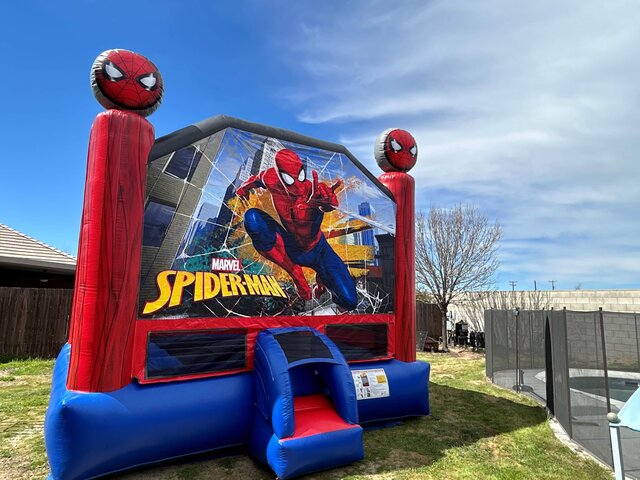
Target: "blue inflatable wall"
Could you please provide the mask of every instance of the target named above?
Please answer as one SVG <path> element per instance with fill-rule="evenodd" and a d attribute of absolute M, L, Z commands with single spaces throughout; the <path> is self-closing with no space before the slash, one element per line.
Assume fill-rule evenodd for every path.
<path fill-rule="evenodd" d="M 85 393 L 66 390 L 66 382 L 71 347 L 67 344 L 60 353 L 54 369 L 52 393 L 45 421 L 45 441 L 51 469 L 51 480 L 75 480 L 92 478 L 170 459 L 228 447 L 249 445 L 253 441 L 252 451 L 258 459 L 268 463 L 266 448 L 261 455 L 255 445 L 272 440 L 272 426 L 257 412 L 253 373 L 246 373 L 181 382 L 144 385 L 133 383 L 112 393 Z M 428 388 L 429 364 L 422 362 L 407 363 L 394 360 L 349 364 L 351 372 L 366 369 L 383 369 L 389 382 L 389 397 L 357 399 L 357 423 L 367 423 L 429 414 Z M 344 446 L 358 444 L 357 432 L 344 430 L 335 434 L 332 442 L 328 442 L 324 455 L 334 459 L 329 466 L 319 456 L 316 460 L 320 463 L 302 466 L 304 472 L 307 468 L 318 469 L 343 463 Z M 305 363 L 291 369 L 292 391 L 296 396 L 316 393 L 316 385 L 304 371 Z M 290 443 L 289 448 L 306 450 L 306 436 L 297 443 Z M 289 462 L 285 475 L 297 475 L 300 467 Z M 360 456 L 352 447 L 344 461 L 352 461 Z M 354 420 L 352 407 L 346 406 L 343 411 L 348 413 L 350 422 Z M 347 385 L 353 385 L 342 372 Z M 348 437 L 339 441 L 340 436 Z"/>

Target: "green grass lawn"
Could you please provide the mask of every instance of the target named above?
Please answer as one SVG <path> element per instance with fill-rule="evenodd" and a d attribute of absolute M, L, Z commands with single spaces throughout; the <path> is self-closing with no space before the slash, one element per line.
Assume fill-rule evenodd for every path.
<path fill-rule="evenodd" d="M 484 358 L 467 352 L 446 354 L 424 354 L 419 358 L 432 363 L 431 403 L 432 417 L 406 421 L 401 426 L 366 431 L 364 436 L 366 459 L 356 464 L 307 477 L 318 479 L 476 479 L 612 479 L 611 473 L 596 464 L 577 455 L 558 441 L 550 431 L 545 412 L 530 399 L 492 385 L 484 377 Z M 0 479 L 42 479 L 48 474 L 43 439 L 43 419 L 49 392 L 49 385 L 53 362 L 49 360 L 29 360 L 0 363 Z M 246 454 L 153 468 L 111 478 L 131 480 L 175 480 L 225 478 L 275 478 L 270 471 L 254 462 Z"/>
<path fill-rule="evenodd" d="M 44 446 L 43 431 L 44 415 L 48 402 L 54 360 L 0 361 L 0 479 L 43 479 L 49 471 Z"/>

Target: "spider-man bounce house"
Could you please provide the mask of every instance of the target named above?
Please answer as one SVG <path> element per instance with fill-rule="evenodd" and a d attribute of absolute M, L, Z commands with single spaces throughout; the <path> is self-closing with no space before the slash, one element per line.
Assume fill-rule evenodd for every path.
<path fill-rule="evenodd" d="M 376 179 L 343 146 L 220 115 L 155 140 L 153 126 L 144 118 L 158 108 L 163 92 L 162 77 L 151 61 L 126 50 L 110 50 L 97 57 L 90 74 L 94 93 L 107 110 L 97 116 L 91 131 L 75 290 L 69 339 L 56 361 L 44 435 L 53 480 L 93 478 L 175 458 L 241 446 L 284 479 L 358 461 L 364 457 L 362 425 L 429 414 L 428 393 L 429 364 L 415 360 L 414 221 L 414 180 L 406 172 L 415 164 L 417 149 L 412 135 L 396 128 L 383 132 L 376 145 L 376 160 L 385 172 Z"/>

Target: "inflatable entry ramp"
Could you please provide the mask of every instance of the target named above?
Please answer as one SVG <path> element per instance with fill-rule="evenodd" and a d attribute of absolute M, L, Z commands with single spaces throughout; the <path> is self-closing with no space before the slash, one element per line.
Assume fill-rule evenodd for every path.
<path fill-rule="evenodd" d="M 250 445 L 252 455 L 272 468 L 279 478 L 284 479 L 361 460 L 364 456 L 362 429 L 358 423 L 357 401 L 351 371 L 339 349 L 329 338 L 314 329 L 306 327 L 266 329 L 258 335 L 255 350 L 254 377 L 257 403 Z"/>

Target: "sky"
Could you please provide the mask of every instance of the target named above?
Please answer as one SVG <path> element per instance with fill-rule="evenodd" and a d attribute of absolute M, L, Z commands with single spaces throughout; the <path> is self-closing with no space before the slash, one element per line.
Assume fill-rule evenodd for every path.
<path fill-rule="evenodd" d="M 383 129 L 394 127 L 408 129 L 418 141 L 419 157 L 415 168 L 417 209 L 473 204 L 503 226 L 496 288 L 511 289 L 509 281 L 518 281 L 516 289 L 548 289 L 553 279 L 557 290 L 640 288 L 640 156 L 640 4 L 636 0 L 607 2 L 586 0 L 536 1 L 487 0 L 480 2 L 444 1 L 202 1 L 172 2 L 26 1 L 5 3 L 0 20 L 0 145 L 0 222 L 63 250 L 76 254 L 83 195 L 88 137 L 92 120 L 103 109 L 92 95 L 88 74 L 95 56 L 109 48 L 125 48 L 145 55 L 159 67 L 165 82 L 164 102 L 150 118 L 158 137 L 217 114 L 225 114 L 343 144 L 374 173 L 380 172 L 373 159 L 374 140 Z"/>

